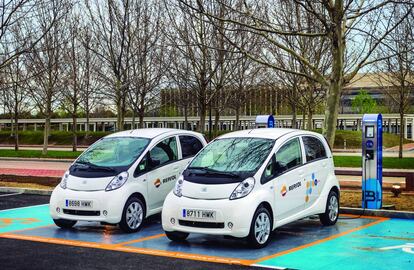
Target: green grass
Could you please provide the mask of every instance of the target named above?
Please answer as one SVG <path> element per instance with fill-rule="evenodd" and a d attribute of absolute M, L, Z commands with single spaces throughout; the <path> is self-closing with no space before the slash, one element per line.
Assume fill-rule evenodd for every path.
<path fill-rule="evenodd" d="M 23 145 L 43 145 L 43 131 L 19 131 L 19 143 Z M 49 138 L 49 143 L 56 145 L 71 145 L 72 143 L 73 137 L 71 132 L 63 131 L 52 131 Z M 78 145 L 88 145 L 93 143 L 97 140 L 109 134 L 109 132 L 89 132 L 88 136 L 86 136 L 86 132 L 77 132 L 78 136 Z M 0 131 L 0 144 L 14 144 L 14 137 L 10 135 L 10 131 Z"/>
<path fill-rule="evenodd" d="M 336 134 L 335 138 L 334 147 L 336 149 L 344 149 L 344 142 L 346 139 L 346 145 L 347 149 L 360 149 L 362 142 L 362 131 L 340 130 L 336 130 Z M 383 133 L 383 144 L 385 148 L 396 146 L 399 144 L 399 135 L 387 133 Z M 413 141 L 408 140 L 404 140 L 403 143 L 409 143 Z M 321 128 L 314 131 L 321 133 L 322 132 Z"/>
<path fill-rule="evenodd" d="M 69 151 L 65 151 L 49 150 L 46 156 L 42 155 L 41 150 L 21 150 L 17 151 L 6 149 L 0 149 L 0 157 L 9 157 L 32 158 L 44 158 L 67 159 L 75 159 L 83 152 L 79 151 L 75 152 Z M 408 169 L 414 169 L 414 158 L 406 158 L 400 159 L 396 157 L 383 157 L 383 168 Z M 361 156 L 334 156 L 334 162 L 336 167 L 361 167 Z"/>
<path fill-rule="evenodd" d="M 16 151 L 9 149 L 0 149 L 0 157 L 8 157 L 29 158 L 45 158 L 66 159 L 74 159 L 78 157 L 82 152 L 80 151 L 75 152 L 69 151 L 61 151 L 51 150 L 47 152 L 47 155 L 42 155 L 42 151 L 40 150 L 22 150 Z"/>
<path fill-rule="evenodd" d="M 383 160 L 383 168 L 398 169 L 414 169 L 414 158 L 406 158 L 400 159 L 396 157 L 384 157 Z M 334 156 L 334 161 L 335 167 L 361 167 L 362 161 L 362 157 L 358 156 Z"/>

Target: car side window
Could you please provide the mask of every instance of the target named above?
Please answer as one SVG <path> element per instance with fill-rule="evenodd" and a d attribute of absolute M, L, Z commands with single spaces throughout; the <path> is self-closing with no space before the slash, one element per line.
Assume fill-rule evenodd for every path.
<path fill-rule="evenodd" d="M 151 168 L 159 166 L 164 164 L 178 159 L 177 142 L 175 137 L 171 137 L 162 141 L 155 146 L 150 152 L 149 157 L 148 164 Z"/>
<path fill-rule="evenodd" d="M 296 138 L 291 140 L 286 143 L 276 152 L 274 168 L 275 176 L 278 176 L 291 169 L 302 164 L 302 156 L 300 143 L 298 138 Z"/>
<path fill-rule="evenodd" d="M 182 158 L 186 158 L 191 157 L 197 154 L 203 147 L 203 145 L 200 140 L 193 136 L 181 135 L 179 137 L 182 153 Z"/>
<path fill-rule="evenodd" d="M 310 136 L 303 136 L 302 139 L 304 144 L 306 157 L 306 161 L 309 162 L 314 160 L 321 159 L 327 157 L 326 150 L 323 144 L 318 138 Z"/>

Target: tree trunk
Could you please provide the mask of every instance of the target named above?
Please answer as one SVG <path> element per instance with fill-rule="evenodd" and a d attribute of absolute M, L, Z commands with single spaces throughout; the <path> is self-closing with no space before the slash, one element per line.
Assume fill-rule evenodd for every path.
<path fill-rule="evenodd" d="M 73 114 L 72 117 L 72 134 L 73 138 L 72 147 L 72 151 L 75 152 L 77 151 L 77 119 L 76 114 Z"/>
<path fill-rule="evenodd" d="M 187 130 L 188 130 L 188 107 L 186 104 L 184 107 L 184 129 Z"/>
<path fill-rule="evenodd" d="M 313 128 L 313 112 L 311 106 L 309 106 L 308 111 L 307 127 L 307 130 L 312 130 Z"/>
<path fill-rule="evenodd" d="M 218 135 L 219 124 L 220 116 L 220 111 L 217 109 L 215 109 L 215 113 L 214 126 L 214 136 L 217 137 Z"/>
<path fill-rule="evenodd" d="M 400 112 L 400 125 L 399 148 L 399 153 L 398 155 L 400 159 L 403 158 L 403 142 L 405 129 L 404 120 L 404 113 L 402 112 Z"/>
<path fill-rule="evenodd" d="M 115 86 L 116 87 L 115 92 L 116 90 L 116 96 L 117 122 L 117 129 L 118 131 L 122 131 L 124 128 L 124 124 L 123 105 L 123 101 L 121 81 L 118 79 Z"/>
<path fill-rule="evenodd" d="M 14 123 L 12 114 L 10 111 L 10 117 L 11 131 L 10 136 L 11 138 L 14 134 Z"/>
<path fill-rule="evenodd" d="M 136 115 L 135 110 L 136 109 L 132 108 L 132 128 L 130 129 L 135 129 L 136 119 Z"/>
<path fill-rule="evenodd" d="M 306 122 L 306 110 L 303 109 L 302 112 L 302 121 L 303 125 L 302 129 L 307 129 Z"/>
<path fill-rule="evenodd" d="M 200 133 L 204 133 L 205 132 L 205 128 L 206 112 L 206 107 L 205 103 L 200 103 L 199 106 L 199 110 L 200 120 L 198 129 Z"/>
<path fill-rule="evenodd" d="M 139 118 L 139 128 L 144 128 L 144 113 L 143 111 L 139 111 L 138 113 L 139 115 L 138 114 Z"/>
<path fill-rule="evenodd" d="M 48 139 L 50 132 L 50 127 L 51 117 L 49 113 L 45 118 L 44 134 L 44 140 L 43 144 L 42 155 L 47 155 L 48 147 Z"/>
<path fill-rule="evenodd" d="M 240 109 L 238 106 L 235 111 L 235 122 L 234 129 L 235 131 L 239 130 L 240 124 Z"/>
<path fill-rule="evenodd" d="M 14 145 L 15 151 L 17 151 L 19 150 L 19 134 L 18 121 L 18 117 L 19 115 L 17 109 L 15 109 L 14 115 L 15 119 L 14 117 L 15 133 L 14 137 L 15 147 Z"/>
<path fill-rule="evenodd" d="M 295 106 L 292 102 L 291 106 L 292 112 L 292 128 L 295 129 L 297 128 L 297 115 L 296 104 Z"/>
<path fill-rule="evenodd" d="M 342 12 L 344 8 L 344 4 L 342 0 L 335 1 L 335 8 L 332 15 L 331 15 L 333 22 L 331 43 L 332 63 L 332 72 L 330 78 L 330 82 L 328 86 L 327 99 L 324 124 L 323 133 L 327 139 L 330 146 L 333 147 L 335 138 L 336 126 L 338 115 L 340 97 L 343 85 L 344 51 L 345 53 L 345 39 L 344 35 L 345 31 L 345 20 Z"/>
<path fill-rule="evenodd" d="M 85 133 L 86 131 L 85 138 L 87 138 L 89 137 L 89 133 L 90 119 L 89 108 L 86 112 L 86 126 Z M 96 129 L 96 127 L 97 123 L 95 123 L 94 125 L 95 127 L 95 131 Z"/>

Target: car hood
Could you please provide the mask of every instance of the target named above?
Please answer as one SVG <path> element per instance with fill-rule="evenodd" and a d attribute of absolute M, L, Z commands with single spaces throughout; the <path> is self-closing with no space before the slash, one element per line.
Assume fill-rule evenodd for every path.
<path fill-rule="evenodd" d="M 93 191 L 104 190 L 114 177 L 115 176 L 106 177 L 88 178 L 82 177 L 78 177 L 71 175 L 70 174 L 67 180 L 67 188 L 69 189 L 83 191 Z"/>
<path fill-rule="evenodd" d="M 197 199 L 228 199 L 233 191 L 237 187 L 239 183 L 221 184 L 203 184 L 195 183 L 184 181 L 182 189 L 182 195 L 186 197 Z"/>

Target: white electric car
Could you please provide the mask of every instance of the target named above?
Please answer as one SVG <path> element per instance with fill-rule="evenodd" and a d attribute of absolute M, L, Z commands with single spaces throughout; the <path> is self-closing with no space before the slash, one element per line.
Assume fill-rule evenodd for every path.
<path fill-rule="evenodd" d="M 50 201 L 50 213 L 56 225 L 63 228 L 70 228 L 75 225 L 77 221 L 97 221 L 110 224 L 118 224 L 124 232 L 134 232 L 139 230 L 145 217 L 161 212 L 164 199 L 173 188 L 177 179 L 194 155 L 206 145 L 206 141 L 201 134 L 189 131 L 170 129 L 138 129 L 112 134 L 101 139 L 92 145 L 75 161 L 64 175 L 59 185 L 54 189 Z"/>
<path fill-rule="evenodd" d="M 184 241 L 190 233 L 197 233 L 232 236 L 247 239 L 253 247 L 260 248 L 268 244 L 272 230 L 283 225 L 314 214 L 318 214 L 323 225 L 333 225 L 337 222 L 339 207 L 339 184 L 335 176 L 333 158 L 329 147 L 323 136 L 317 133 L 299 130 L 273 128 L 238 131 L 221 136 L 210 143 L 191 161 L 164 202 L 162 214 L 162 224 L 168 238 L 174 241 Z"/>

